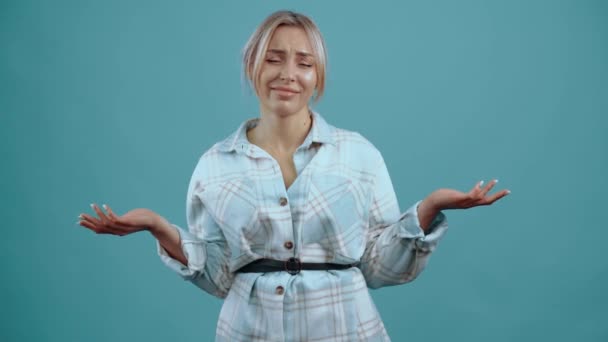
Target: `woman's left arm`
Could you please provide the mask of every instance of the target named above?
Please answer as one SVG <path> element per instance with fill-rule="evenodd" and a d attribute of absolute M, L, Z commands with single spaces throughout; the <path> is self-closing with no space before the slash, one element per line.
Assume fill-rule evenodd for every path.
<path fill-rule="evenodd" d="M 448 227 L 446 218 L 442 211 L 448 209 L 462 209 L 491 204 L 508 194 L 508 190 L 503 190 L 491 196 L 487 194 L 497 182 L 492 180 L 487 186 L 482 188 L 482 182 L 478 183 L 472 190 L 466 193 L 450 189 L 440 189 L 433 192 L 423 200 L 416 203 L 401 215 L 396 196 L 385 164 L 381 157 L 373 186 L 373 193 L 370 208 L 370 221 L 367 235 L 365 251 L 361 259 L 361 270 L 366 280 L 368 287 L 373 288 L 401 284 L 414 280 L 424 270 L 430 255 L 446 232 Z"/>

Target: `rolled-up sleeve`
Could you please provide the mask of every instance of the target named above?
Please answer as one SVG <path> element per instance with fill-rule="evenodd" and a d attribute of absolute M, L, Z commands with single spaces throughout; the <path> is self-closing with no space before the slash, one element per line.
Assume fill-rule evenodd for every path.
<path fill-rule="evenodd" d="M 204 188 L 201 180 L 204 169 L 202 159 L 197 166 L 192 176 L 188 190 L 186 212 L 187 216 L 188 230 L 184 230 L 176 225 L 171 224 L 179 232 L 182 251 L 188 262 L 186 265 L 171 257 L 157 240 L 157 250 L 162 262 L 177 273 L 184 279 L 189 281 L 209 293 L 220 298 L 225 298 L 231 286 L 234 276 L 229 269 L 229 261 L 230 257 L 225 238 L 220 228 L 204 205 L 200 195 Z"/>
<path fill-rule="evenodd" d="M 413 280 L 422 272 L 426 265 L 430 255 L 446 232 L 448 227 L 445 215 L 440 212 L 434 219 L 425 233 L 420 226 L 417 209 L 421 201 L 417 202 L 403 213 L 401 213 L 393 186 L 386 166 L 381 156 L 380 156 L 373 186 L 369 217 L 370 218 L 365 251 L 361 261 L 361 269 L 369 288 L 376 288 L 405 283 Z"/>
<path fill-rule="evenodd" d="M 182 250 L 188 261 L 188 265 L 183 265 L 182 263 L 171 257 L 157 240 L 157 249 L 162 261 L 170 268 L 186 279 L 191 279 L 195 273 L 204 270 L 204 266 L 207 258 L 206 253 L 206 247 L 203 241 L 199 239 L 194 235 L 187 231 L 186 231 L 173 224 L 171 225 L 178 231 L 180 238 L 180 242 Z"/>

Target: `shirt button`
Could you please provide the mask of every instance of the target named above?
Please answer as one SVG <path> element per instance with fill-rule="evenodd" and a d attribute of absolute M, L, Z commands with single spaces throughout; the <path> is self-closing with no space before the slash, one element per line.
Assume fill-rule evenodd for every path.
<path fill-rule="evenodd" d="M 279 200 L 280 207 L 281 206 L 286 206 L 288 202 L 287 198 L 283 197 L 282 196 Z"/>
<path fill-rule="evenodd" d="M 293 247 L 293 242 L 289 241 L 288 241 L 284 243 L 284 247 L 287 249 L 292 249 Z"/>
<path fill-rule="evenodd" d="M 275 294 L 282 295 L 284 292 L 284 287 L 280 286 L 277 286 L 275 292 L 277 293 Z"/>

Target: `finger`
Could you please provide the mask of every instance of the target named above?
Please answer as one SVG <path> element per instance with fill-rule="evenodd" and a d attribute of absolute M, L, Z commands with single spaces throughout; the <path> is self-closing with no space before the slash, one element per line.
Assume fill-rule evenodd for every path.
<path fill-rule="evenodd" d="M 104 204 L 102 206 L 106 211 L 109 222 L 106 223 L 105 228 L 112 234 L 123 236 L 124 235 L 134 232 L 133 228 L 134 226 L 127 222 L 122 218 L 117 216 L 108 205 Z"/>
<path fill-rule="evenodd" d="M 103 224 L 110 224 L 110 221 L 103 211 L 95 204 L 93 203 L 89 205 L 91 206 L 91 208 L 97 213 L 100 218 L 101 222 L 103 222 Z"/>
<path fill-rule="evenodd" d="M 128 228 L 115 225 L 109 226 L 94 224 L 88 221 L 82 220 L 84 221 L 79 221 L 79 224 L 93 231 L 98 234 L 109 234 L 114 235 L 123 236 L 129 233 Z"/>
<path fill-rule="evenodd" d="M 493 203 L 511 193 L 510 192 L 509 190 L 503 190 L 487 198 L 487 203 L 488 205 Z"/>
<path fill-rule="evenodd" d="M 103 204 L 102 206 L 106 211 L 108 215 L 108 216 L 111 220 L 116 221 L 118 220 L 118 218 L 107 204 Z"/>
<path fill-rule="evenodd" d="M 119 225 L 124 227 L 128 227 L 132 226 L 131 224 L 115 214 L 111 208 L 107 205 L 103 203 L 103 207 L 106 211 L 110 220 L 117 225 Z"/>
<path fill-rule="evenodd" d="M 94 217 L 87 214 L 81 214 L 79 217 L 79 219 L 83 220 L 95 225 L 103 225 L 103 223 L 98 219 Z"/>
<path fill-rule="evenodd" d="M 86 214 L 79 215 L 79 219 L 89 223 L 91 225 L 95 226 L 97 231 L 101 230 L 113 234 L 118 234 L 127 229 L 127 228 L 119 224 L 115 223 L 111 221 L 102 222 L 102 221 L 94 217 Z"/>
<path fill-rule="evenodd" d="M 484 197 L 498 182 L 498 181 L 499 180 L 495 179 L 491 181 L 483 188 L 482 193 Z"/>
<path fill-rule="evenodd" d="M 478 182 L 474 185 L 474 186 L 469 192 L 469 196 L 473 198 L 477 197 L 477 194 L 479 194 L 482 188 L 481 186 L 482 186 L 484 182 L 483 180 Z"/>
<path fill-rule="evenodd" d="M 79 224 L 80 225 L 91 230 L 97 234 L 102 234 L 106 233 L 104 230 L 97 225 L 94 224 L 88 221 L 80 221 Z"/>
<path fill-rule="evenodd" d="M 87 224 L 87 227 L 91 226 L 94 227 L 94 231 L 98 233 L 113 233 L 114 231 L 113 227 L 110 225 L 106 224 L 95 218 L 91 216 L 85 214 L 81 214 L 79 217 L 82 221 L 82 222 Z"/>

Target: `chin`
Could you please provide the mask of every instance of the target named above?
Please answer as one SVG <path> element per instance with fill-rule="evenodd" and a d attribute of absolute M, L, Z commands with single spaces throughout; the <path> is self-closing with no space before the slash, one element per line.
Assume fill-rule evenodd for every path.
<path fill-rule="evenodd" d="M 286 117 L 297 113 L 306 105 L 302 106 L 299 106 L 292 103 L 278 103 L 271 107 L 272 111 L 282 117 Z"/>

